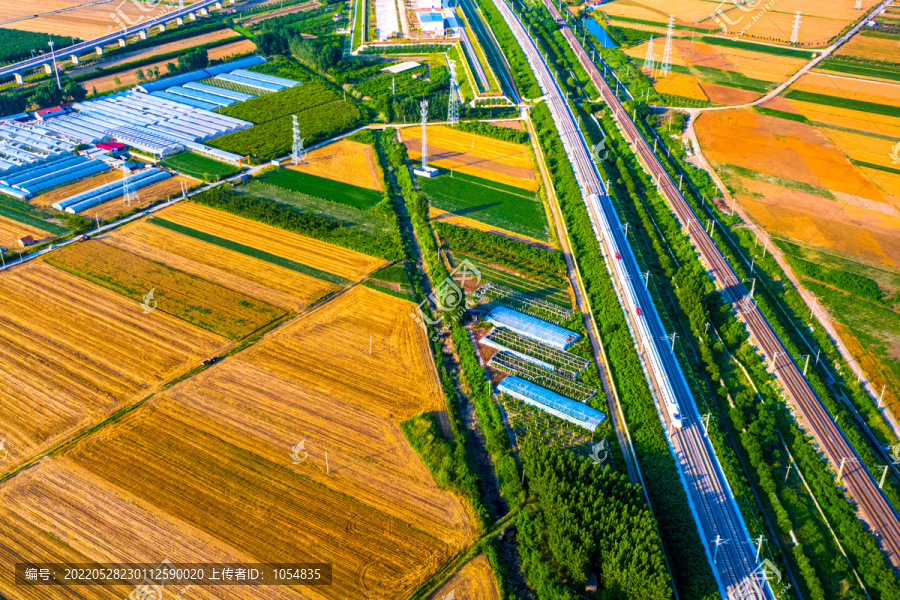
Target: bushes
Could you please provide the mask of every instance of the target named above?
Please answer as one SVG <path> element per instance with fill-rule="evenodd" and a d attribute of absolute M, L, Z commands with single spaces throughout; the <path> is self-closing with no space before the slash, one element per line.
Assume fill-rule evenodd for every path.
<path fill-rule="evenodd" d="M 542 93 L 535 76 L 529 65 L 524 52 L 516 40 L 510 29 L 492 0 L 476 0 L 487 22 L 489 28 L 497 40 L 508 61 L 514 79 L 520 93 L 525 98 L 535 98 L 540 97 Z"/>
<path fill-rule="evenodd" d="M 53 41 L 57 52 L 72 44 L 72 39 L 68 36 L 49 35 L 45 33 L 40 33 L 15 29 L 0 28 L 0 65 L 17 62 L 32 57 L 31 50 L 35 49 L 49 55 L 48 41 Z M 75 40 L 80 43 L 83 40 Z"/>
<path fill-rule="evenodd" d="M 505 141 L 521 144 L 527 144 L 529 137 L 527 132 L 483 122 L 461 122 L 456 125 L 457 129 L 468 132 Z"/>
<path fill-rule="evenodd" d="M 435 230 L 445 245 L 451 249 L 463 252 L 484 252 L 495 258 L 499 258 L 506 262 L 525 266 L 544 273 L 561 277 L 567 277 L 567 267 L 562 254 L 558 252 L 553 252 L 514 240 L 478 230 L 465 228 L 437 221 L 433 223 Z"/>

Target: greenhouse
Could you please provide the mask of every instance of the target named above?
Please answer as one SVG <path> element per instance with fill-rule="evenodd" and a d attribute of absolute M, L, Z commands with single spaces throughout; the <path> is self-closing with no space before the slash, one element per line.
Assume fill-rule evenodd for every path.
<path fill-rule="evenodd" d="M 486 320 L 495 326 L 504 328 L 524 336 L 538 341 L 563 351 L 579 339 L 581 335 L 556 325 L 502 306 L 493 309 L 488 315 Z"/>
<path fill-rule="evenodd" d="M 506 394 L 552 415 L 594 432 L 606 418 L 605 414 L 582 403 L 570 399 L 513 375 L 508 375 L 498 384 L 497 391 Z"/>

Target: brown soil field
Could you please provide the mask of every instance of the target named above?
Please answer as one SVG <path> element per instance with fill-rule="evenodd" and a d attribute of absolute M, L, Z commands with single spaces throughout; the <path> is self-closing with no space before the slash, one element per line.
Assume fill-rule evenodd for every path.
<path fill-rule="evenodd" d="M 857 34 L 837 50 L 836 55 L 850 55 L 873 60 L 886 61 L 896 61 L 898 52 L 900 52 L 900 40 L 896 40 L 863 36 Z"/>
<path fill-rule="evenodd" d="M 108 34 L 110 25 L 113 31 L 135 25 L 158 16 L 162 6 L 156 3 L 120 2 L 112 2 L 91 6 L 86 6 L 69 11 L 25 20 L 8 25 L 16 29 L 55 34 L 64 36 L 68 35 L 87 40 Z M 177 9 L 178 4 L 173 4 L 171 10 Z M 42 3 L 41 12 L 47 12 Z"/>
<path fill-rule="evenodd" d="M 355 251 L 339 247 L 214 209 L 188 202 L 182 202 L 159 212 L 156 216 L 201 231 L 212 234 L 322 270 L 356 281 L 387 262 L 383 259 L 368 256 Z"/>
<path fill-rule="evenodd" d="M 900 198 L 900 177 L 896 174 L 884 171 L 879 169 L 875 169 L 864 167 L 859 167 L 862 172 L 877 185 L 880 190 L 887 195 Z M 892 201 L 894 206 L 898 206 L 898 201 Z"/>
<path fill-rule="evenodd" d="M 17 240 L 22 237 L 29 235 L 33 236 L 35 240 L 56 237 L 47 232 L 19 222 L 0 216 L 0 248 L 13 249 L 18 250 Z"/>
<path fill-rule="evenodd" d="M 453 169 L 465 173 L 533 191 L 538 188 L 528 146 L 484 137 L 442 126 L 433 126 L 428 129 L 429 164 L 440 168 Z M 414 160 L 421 158 L 421 127 L 410 127 L 400 130 L 400 136 L 407 147 L 410 158 Z"/>
<path fill-rule="evenodd" d="M 21 2 L 4 2 L 0 8 L 0 22 L 4 22 L 15 19 L 20 19 L 32 17 L 33 15 L 76 7 L 91 3 L 96 0 L 41 0 L 38 8 L 33 3 Z"/>
<path fill-rule="evenodd" d="M 159 311 L 145 313 L 141 304 L 40 261 L 34 261 L 0 274 L 0 339 L 5 350 L 0 357 L 0 428 L 5 438 L 9 457 L 2 465 L 5 472 L 45 451 L 73 433 L 100 421 L 121 406 L 140 399 L 209 356 L 223 352 L 231 344 L 227 340 Z"/>
<path fill-rule="evenodd" d="M 247 255 L 198 240 L 145 221 L 139 221 L 97 238 L 104 242 L 230 288 L 240 290 L 250 295 L 280 307 L 301 310 L 325 294 L 337 289 L 336 285 Z"/>
<path fill-rule="evenodd" d="M 93 218 L 98 217 L 103 220 L 113 218 L 136 207 L 145 205 L 149 202 L 166 199 L 170 196 L 180 196 L 182 192 L 181 185 L 182 181 L 186 182 L 190 188 L 196 187 L 201 181 L 185 176 L 177 175 L 150 185 L 137 191 L 139 202 L 128 206 L 121 197 L 113 199 L 82 212 L 82 216 Z"/>
<path fill-rule="evenodd" d="M 791 89 L 821 94 L 858 101 L 863 101 L 895 106 L 900 98 L 900 86 L 838 76 L 834 74 L 806 73 Z"/>
<path fill-rule="evenodd" d="M 708 96 L 698 82 L 697 78 L 692 75 L 676 73 L 656 80 L 654 86 L 659 92 L 672 95 L 686 97 L 704 101 L 708 100 Z"/>
<path fill-rule="evenodd" d="M 698 33 L 698 40 L 684 39 L 673 39 L 672 47 L 673 51 L 672 61 L 674 65 L 700 66 L 737 72 L 751 78 L 767 81 L 782 81 L 798 70 L 806 62 L 796 58 L 776 56 L 748 50 L 713 45 L 700 42 Z M 646 56 L 648 41 L 624 51 L 642 62 Z M 664 40 L 657 39 L 653 42 L 657 61 L 661 58 Z"/>
<path fill-rule="evenodd" d="M 714 163 L 732 164 L 762 173 L 805 183 L 887 204 L 889 200 L 870 184 L 858 168 L 854 167 L 831 141 L 811 126 L 793 121 L 762 115 L 746 109 L 705 112 L 696 121 L 697 136 L 707 158 Z"/>
<path fill-rule="evenodd" d="M 751 102 L 759 98 L 762 94 L 755 92 L 730 87 L 722 85 L 700 82 L 700 86 L 707 96 L 712 102 L 724 105 L 739 105 Z"/>
<path fill-rule="evenodd" d="M 482 554 L 477 556 L 469 562 L 446 582 L 437 592 L 430 596 L 429 600 L 441 600 L 452 592 L 461 600 L 467 599 L 488 600 L 499 600 L 500 596 L 497 590 L 493 571 L 486 556 Z"/>
<path fill-rule="evenodd" d="M 83 81 L 82 84 L 89 93 L 93 93 L 94 88 L 99 93 L 126 86 L 134 86 L 138 84 L 136 73 L 137 68 L 133 71 L 127 71 L 103 76 Z M 208 49 L 209 60 L 219 60 L 237 54 L 241 54 L 255 50 L 255 45 L 253 41 L 248 39 L 243 39 L 216 48 Z M 161 78 L 167 74 L 166 65 L 173 60 L 169 59 L 146 65 L 141 67 L 145 73 L 155 67 L 159 68 Z M 114 81 L 117 77 L 120 81 L 118 87 Z"/>
<path fill-rule="evenodd" d="M 110 170 L 81 180 L 70 185 L 60 187 L 34 197 L 31 202 L 44 206 L 48 206 L 56 202 L 122 178 L 122 172 L 115 170 Z"/>
<path fill-rule="evenodd" d="M 374 190 L 382 190 L 382 181 L 372 146 L 348 140 L 340 140 L 334 143 L 308 152 L 305 164 L 293 166 L 287 160 L 288 168 L 314 175 Z"/>
<path fill-rule="evenodd" d="M 727 179 L 738 191 L 736 195 L 738 201 L 757 223 L 768 231 L 786 236 L 790 238 L 841 251 L 851 255 L 893 266 L 900 266 L 900 239 L 896 234 L 900 224 L 900 217 L 875 210 L 870 207 L 852 203 L 853 198 L 838 196 L 833 200 L 767 183 L 743 178 Z"/>
<path fill-rule="evenodd" d="M 772 101 L 765 104 L 766 107 L 802 114 L 812 121 L 827 124 L 851 128 L 856 130 L 893 136 L 900 140 L 900 118 L 868 112 L 797 101 L 792 99 L 776 98 L 779 102 Z"/>
<path fill-rule="evenodd" d="M 547 241 L 533 238 L 503 229 L 498 228 L 475 220 L 453 214 L 433 207 L 429 207 L 429 216 L 431 220 L 439 221 L 472 229 L 494 233 L 494 234 L 526 242 L 532 244 L 537 244 L 543 247 L 548 247 Z"/>
<path fill-rule="evenodd" d="M 97 67 L 110 68 L 126 63 L 176 51 L 192 48 L 196 46 L 210 43 L 238 35 L 233 29 L 225 28 L 202 34 L 193 37 L 158 45 L 145 50 L 124 53 L 116 56 L 110 60 L 101 62 L 84 69 L 72 70 L 71 74 L 76 75 L 82 72 L 89 72 Z"/>

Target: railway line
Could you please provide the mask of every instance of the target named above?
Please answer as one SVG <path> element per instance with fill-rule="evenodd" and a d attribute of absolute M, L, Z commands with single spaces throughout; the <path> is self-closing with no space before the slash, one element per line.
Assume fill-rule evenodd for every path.
<path fill-rule="evenodd" d="M 633 336 L 638 344 L 648 378 L 660 400 L 660 415 L 669 432 L 669 442 L 676 459 L 701 538 L 722 596 L 735 600 L 774 599 L 774 592 L 764 578 L 760 579 L 757 559 L 745 524 L 710 443 L 704 432 L 687 383 L 669 343 L 663 326 L 641 277 L 640 271 L 588 147 L 563 94 L 532 39 L 505 0 L 493 0 L 524 51 L 542 89 L 580 186 L 600 246 L 614 281 Z"/>
<path fill-rule="evenodd" d="M 562 31 L 610 109 L 621 131 L 631 145 L 697 248 L 712 277 L 728 301 L 734 304 L 747 327 L 751 337 L 771 362 L 774 373 L 797 408 L 807 429 L 815 438 L 834 469 L 842 472 L 840 482 L 845 486 L 850 497 L 857 503 L 859 515 L 868 525 L 894 567 L 900 567 L 900 518 L 856 452 L 804 376 L 801 370 L 759 309 L 690 206 L 612 90 L 568 26 L 562 25 Z M 562 16 L 551 2 L 544 0 L 552 15 L 559 20 Z"/>

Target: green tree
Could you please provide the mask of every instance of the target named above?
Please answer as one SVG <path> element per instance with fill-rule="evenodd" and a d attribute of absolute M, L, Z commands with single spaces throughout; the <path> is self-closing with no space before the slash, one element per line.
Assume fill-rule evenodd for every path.
<path fill-rule="evenodd" d="M 85 217 L 75 214 L 66 215 L 65 222 L 65 227 L 75 233 L 82 233 L 88 231 L 91 227 L 91 221 Z"/>
<path fill-rule="evenodd" d="M 145 74 L 143 70 L 143 69 L 138 68 L 135 72 L 136 78 L 138 82 L 142 82 L 145 81 Z"/>

